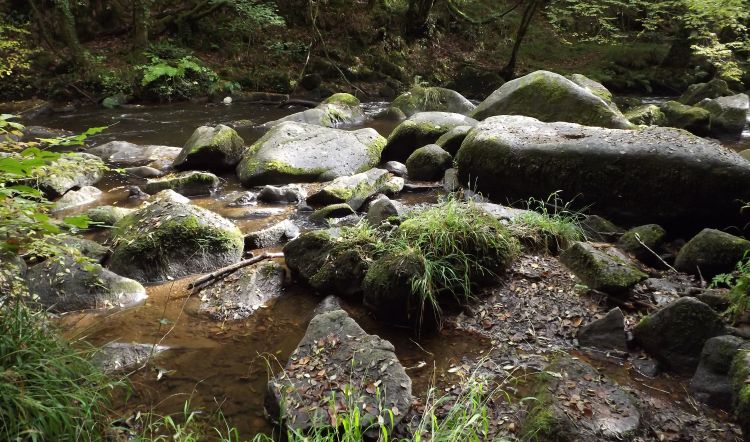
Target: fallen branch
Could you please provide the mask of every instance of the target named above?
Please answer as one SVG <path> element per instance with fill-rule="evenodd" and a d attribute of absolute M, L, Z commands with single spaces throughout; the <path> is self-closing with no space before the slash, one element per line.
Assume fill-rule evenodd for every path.
<path fill-rule="evenodd" d="M 226 267 L 224 267 L 201 277 L 190 283 L 187 287 L 188 290 L 201 290 L 211 285 L 219 280 L 240 269 L 249 265 L 268 259 L 283 257 L 283 253 L 273 253 L 267 252 L 258 256 L 252 257 Z"/>
<path fill-rule="evenodd" d="M 635 234 L 635 238 L 639 243 L 639 244 L 656 257 L 663 264 L 672 271 L 676 273 L 678 273 L 678 272 L 675 268 L 670 265 L 659 255 L 642 241 L 639 234 L 637 233 Z"/>

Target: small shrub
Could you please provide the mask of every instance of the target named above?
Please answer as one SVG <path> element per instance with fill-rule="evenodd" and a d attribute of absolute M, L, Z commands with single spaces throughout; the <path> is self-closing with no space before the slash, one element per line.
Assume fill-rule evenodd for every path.
<path fill-rule="evenodd" d="M 729 287 L 730 306 L 725 313 L 735 321 L 750 311 L 750 256 L 746 255 L 741 261 L 737 263 L 736 270 L 730 274 L 721 274 L 716 276 L 711 283 L 713 287 L 724 285 Z"/>
<path fill-rule="evenodd" d="M 566 248 L 573 242 L 584 239 L 583 230 L 580 224 L 583 218 L 582 213 L 570 209 L 569 204 L 560 202 L 558 195 L 554 193 L 545 201 L 538 200 L 531 198 L 526 203 L 528 212 L 516 217 L 511 226 L 511 230 L 521 241 L 533 250 L 544 250 L 555 253 Z"/>
<path fill-rule="evenodd" d="M 144 90 L 144 95 L 161 100 L 187 99 L 198 96 L 209 94 L 210 90 L 219 80 L 218 75 L 212 70 L 201 63 L 197 58 L 190 56 L 185 56 L 177 60 L 168 60 L 152 55 L 149 64 L 137 66 L 136 69 L 140 71 L 142 75 L 140 85 Z"/>

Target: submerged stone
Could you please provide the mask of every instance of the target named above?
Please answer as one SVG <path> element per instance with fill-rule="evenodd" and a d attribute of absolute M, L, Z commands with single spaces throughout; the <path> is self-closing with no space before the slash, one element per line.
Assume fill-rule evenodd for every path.
<path fill-rule="evenodd" d="M 92 363 L 97 366 L 105 372 L 110 374 L 128 370 L 136 369 L 145 364 L 160 353 L 168 349 L 168 347 L 160 345 L 131 343 L 125 343 L 113 342 L 105 345 L 98 350 L 92 358 Z"/>

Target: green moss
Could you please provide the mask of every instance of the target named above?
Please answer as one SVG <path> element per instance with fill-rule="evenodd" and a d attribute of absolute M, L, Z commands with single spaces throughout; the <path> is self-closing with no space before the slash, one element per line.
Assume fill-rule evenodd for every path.
<path fill-rule="evenodd" d="M 143 187 L 144 191 L 151 194 L 157 193 L 163 190 L 170 189 L 189 196 L 192 195 L 209 193 L 219 187 L 220 182 L 218 177 L 212 173 L 195 171 L 179 174 L 173 174 L 163 177 L 149 180 Z"/>
<path fill-rule="evenodd" d="M 332 204 L 317 210 L 310 216 L 310 220 L 319 222 L 331 218 L 338 218 L 346 216 L 355 213 L 353 209 L 349 205 L 345 203 L 341 203 L 339 204 Z"/>
<path fill-rule="evenodd" d="M 324 100 L 322 104 L 338 104 L 355 107 L 361 104 L 359 99 L 352 95 L 348 93 L 336 93 Z"/>

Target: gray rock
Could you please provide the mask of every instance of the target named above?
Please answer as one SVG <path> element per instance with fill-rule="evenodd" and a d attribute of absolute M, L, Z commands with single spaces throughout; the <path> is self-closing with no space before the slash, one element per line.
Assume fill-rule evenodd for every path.
<path fill-rule="evenodd" d="M 391 200 L 386 195 L 381 195 L 375 199 L 370 203 L 366 218 L 368 223 L 373 226 L 377 226 L 392 216 L 400 216 L 405 213 L 405 208 L 400 202 Z"/>
<path fill-rule="evenodd" d="M 184 204 L 190 204 L 190 199 L 183 195 L 178 193 L 171 189 L 167 189 L 159 191 L 155 194 L 148 197 L 147 201 L 151 203 L 158 201 L 162 201 L 179 203 Z"/>
<path fill-rule="evenodd" d="M 445 191 L 450 192 L 455 192 L 461 188 L 460 182 L 458 178 L 458 170 L 454 168 L 450 168 L 445 171 L 443 178 L 443 187 Z"/>
<path fill-rule="evenodd" d="M 511 223 L 519 217 L 530 213 L 531 211 L 509 207 L 498 204 L 483 202 L 476 202 L 476 207 L 481 209 L 498 220 L 504 223 Z"/>
<path fill-rule="evenodd" d="M 675 268 L 683 272 L 699 275 L 708 280 L 721 273 L 728 273 L 734 270 L 737 264 L 750 249 L 750 241 L 718 230 L 710 229 L 704 229 L 683 246 L 675 259 Z"/>
<path fill-rule="evenodd" d="M 294 239 L 299 236 L 300 232 L 299 228 L 291 220 L 284 220 L 267 228 L 249 234 L 245 236 L 245 249 L 250 250 L 265 248 L 283 244 Z"/>
<path fill-rule="evenodd" d="M 410 117 L 395 128 L 388 138 L 387 144 L 382 153 L 383 160 L 389 161 L 393 160 L 403 162 L 417 149 L 426 145 L 434 143 L 443 135 L 457 126 L 475 126 L 478 121 L 457 113 L 437 112 L 421 112 Z"/>
<path fill-rule="evenodd" d="M 113 253 L 109 263 L 110 268 L 116 272 L 144 282 L 154 282 L 172 278 L 178 278 L 195 273 L 208 272 L 238 262 L 242 255 L 244 246 L 244 239 L 240 230 L 230 221 L 208 210 L 192 205 L 159 200 L 125 217 L 113 227 Z"/>
<path fill-rule="evenodd" d="M 272 186 L 268 185 L 263 187 L 258 194 L 258 200 L 267 203 L 299 203 L 304 202 L 307 196 L 305 189 L 298 185 L 290 184 L 291 185 L 279 186 Z"/>
<path fill-rule="evenodd" d="M 452 164 L 453 160 L 450 154 L 435 144 L 430 144 L 416 149 L 407 159 L 406 164 L 409 178 L 413 180 L 434 181 L 442 178 L 445 172 Z"/>
<path fill-rule="evenodd" d="M 310 216 L 310 220 L 314 222 L 323 222 L 332 218 L 343 218 L 356 213 L 347 203 L 339 203 L 326 206 L 313 212 Z"/>
<path fill-rule="evenodd" d="M 694 105 L 705 99 L 711 99 L 726 96 L 733 95 L 726 81 L 716 78 L 715 78 L 706 83 L 701 83 L 690 85 L 685 93 L 680 96 L 678 100 L 681 103 L 688 105 Z"/>
<path fill-rule="evenodd" d="M 560 261 L 580 279 L 582 283 L 593 289 L 615 294 L 625 292 L 639 282 L 645 280 L 648 276 L 637 268 L 630 259 L 613 247 L 605 246 L 599 246 L 586 242 L 576 242 L 561 254 Z"/>
<path fill-rule="evenodd" d="M 314 108 L 292 114 L 277 120 L 265 123 L 264 127 L 273 127 L 285 122 L 292 122 L 308 124 L 332 128 L 360 124 L 365 121 L 365 114 L 359 104 L 352 106 L 340 103 L 322 103 Z"/>
<path fill-rule="evenodd" d="M 391 176 L 381 189 L 382 193 L 391 196 L 395 195 L 401 192 L 405 187 L 405 179 L 401 177 L 395 176 Z"/>
<path fill-rule="evenodd" d="M 439 146 L 453 156 L 455 156 L 464 140 L 473 126 L 458 126 L 451 129 L 435 141 L 435 144 Z"/>
<path fill-rule="evenodd" d="M 711 117 L 711 113 L 704 108 L 686 105 L 680 103 L 675 101 L 669 101 L 660 106 L 666 120 L 664 125 L 687 130 L 695 134 L 703 136 L 710 134 Z"/>
<path fill-rule="evenodd" d="M 715 336 L 725 334 L 725 326 L 718 314 L 707 305 L 691 297 L 684 297 L 675 301 L 653 314 L 647 316 L 640 321 L 633 330 L 634 337 L 638 344 L 657 359 L 664 366 L 679 373 L 692 374 L 698 365 L 701 352 L 706 341 Z"/>
<path fill-rule="evenodd" d="M 622 235 L 617 243 L 617 247 L 626 252 L 632 255 L 641 261 L 650 264 L 658 262 L 658 258 L 653 254 L 658 252 L 666 234 L 665 230 L 657 224 L 649 224 L 636 227 L 629 230 Z"/>
<path fill-rule="evenodd" d="M 581 221 L 581 226 L 587 239 L 594 242 L 614 242 L 626 231 L 610 221 L 597 215 L 588 215 Z"/>
<path fill-rule="evenodd" d="M 741 428 L 746 442 L 750 437 L 750 350 L 743 349 L 736 354 L 732 363 L 730 371 L 730 376 L 733 392 L 735 399 L 733 410 L 734 417 Z"/>
<path fill-rule="evenodd" d="M 717 137 L 732 138 L 740 138 L 744 129 L 747 124 L 748 109 L 750 108 L 750 98 L 745 94 L 738 94 L 733 96 L 702 100 L 697 106 L 710 112 L 711 116 L 710 130 L 710 134 Z"/>
<path fill-rule="evenodd" d="M 85 212 L 86 215 L 92 223 L 97 223 L 104 227 L 112 226 L 121 219 L 134 211 L 134 209 L 105 205 L 107 206 L 101 206 L 90 209 Z"/>
<path fill-rule="evenodd" d="M 165 172 L 156 168 L 147 166 L 137 166 L 135 167 L 129 167 L 124 169 L 125 173 L 138 177 L 143 178 L 157 178 L 163 176 Z"/>
<path fill-rule="evenodd" d="M 184 196 L 194 196 L 209 195 L 215 191 L 220 186 L 220 179 L 212 173 L 195 171 L 173 174 L 155 179 L 151 179 L 141 187 L 147 193 L 154 194 L 167 189 L 172 190 Z"/>
<path fill-rule="evenodd" d="M 230 170 L 236 166 L 241 159 L 244 149 L 244 141 L 235 130 L 227 126 L 220 124 L 213 127 L 209 126 L 198 127 L 187 141 L 172 165 L 177 170 L 189 170 L 193 169 L 220 172 Z"/>
<path fill-rule="evenodd" d="M 244 319 L 250 316 L 260 308 L 283 294 L 284 270 L 281 265 L 273 261 L 266 261 L 242 268 L 199 292 L 200 305 L 199 312 L 209 315 L 213 319 L 222 321 Z"/>
<path fill-rule="evenodd" d="M 244 192 L 237 192 L 227 197 L 232 200 L 226 205 L 229 207 L 242 207 L 252 205 L 256 203 L 257 198 L 257 194 L 253 192 L 246 191 Z"/>
<path fill-rule="evenodd" d="M 61 196 L 71 189 L 94 185 L 103 177 L 104 171 L 104 165 L 102 161 L 95 156 L 84 153 L 71 153 L 62 156 L 56 160 L 48 167 L 41 168 L 41 174 L 32 178 L 33 182 L 32 184 L 38 187 L 45 195 L 48 199 L 52 199 Z"/>
<path fill-rule="evenodd" d="M 527 117 L 515 116 L 500 116 L 484 120 L 470 132 L 457 155 L 459 179 L 477 186 L 478 191 L 496 201 L 525 200 L 531 197 L 543 200 L 556 191 L 561 191 L 561 198 L 592 207 L 600 214 L 618 222 L 622 221 L 630 223 L 655 222 L 667 228 L 671 222 L 684 228 L 712 223 L 735 224 L 737 220 L 742 224 L 739 201 L 750 201 L 750 162 L 714 142 L 670 128 L 653 127 L 636 130 L 622 130 L 587 127 L 569 123 L 543 123 Z"/>
<path fill-rule="evenodd" d="M 65 312 L 81 310 L 132 306 L 144 300 L 147 296 L 144 287 L 136 281 L 123 277 L 103 268 L 99 264 L 91 262 L 80 262 L 70 257 L 62 257 L 47 260 L 29 269 L 27 275 L 28 286 L 31 293 L 38 296 L 38 302 L 45 307 L 57 312 Z"/>
<path fill-rule="evenodd" d="M 632 123 L 637 125 L 656 126 L 662 126 L 667 125 L 667 119 L 660 107 L 654 104 L 644 104 L 625 112 L 624 116 Z"/>
<path fill-rule="evenodd" d="M 107 163 L 121 167 L 131 167 L 148 165 L 155 162 L 167 162 L 171 164 L 181 151 L 181 148 L 177 147 L 156 145 L 138 145 L 133 143 L 121 141 L 113 141 L 88 149 L 87 153 L 97 156 Z"/>
<path fill-rule="evenodd" d="M 50 236 L 45 238 L 45 242 L 62 249 L 68 255 L 72 256 L 79 255 L 90 259 L 99 263 L 103 263 L 105 259 L 110 255 L 110 249 L 94 241 L 87 239 L 81 237 L 63 234 Z"/>
<path fill-rule="evenodd" d="M 700 357 L 700 362 L 691 380 L 690 387 L 693 396 L 700 401 L 711 406 L 730 411 L 733 404 L 733 393 L 729 375 L 730 368 L 733 360 L 738 351 L 743 348 L 750 348 L 750 344 L 739 337 L 728 335 L 713 337 L 707 340 L 703 347 Z"/>
<path fill-rule="evenodd" d="M 389 161 L 384 164 L 383 168 L 385 169 L 395 176 L 399 177 L 403 177 L 407 176 L 407 169 L 404 164 L 397 161 Z"/>
<path fill-rule="evenodd" d="M 605 86 L 600 83 L 581 74 L 572 74 L 565 77 L 600 98 L 608 104 L 613 111 L 620 111 L 615 103 L 613 95 Z"/>
<path fill-rule="evenodd" d="M 587 89 L 560 75 L 546 71 L 538 71 L 508 82 L 503 85 L 477 106 L 471 116 L 479 120 L 499 115 L 521 115 L 535 118 L 541 121 L 550 122 L 561 121 L 582 124 L 580 125 L 625 129 L 631 128 L 632 124 L 618 111 L 612 109 L 609 103 Z"/>
<path fill-rule="evenodd" d="M 577 338 L 580 346 L 595 348 L 608 351 L 613 350 L 627 352 L 627 336 L 625 329 L 624 315 L 619 308 L 614 308 L 608 312 L 605 316 L 590 323 L 580 329 L 577 334 Z"/>
<path fill-rule="evenodd" d="M 102 107 L 106 109 L 114 109 L 119 107 L 125 104 L 129 101 L 129 97 L 124 94 L 114 94 L 116 95 L 109 96 L 103 99 L 101 103 Z"/>
<path fill-rule="evenodd" d="M 379 416 L 385 421 L 385 425 L 392 430 L 391 424 L 397 425 L 410 409 L 412 397 L 412 384 L 403 367 L 398 360 L 391 343 L 375 335 L 368 335 L 344 310 L 335 310 L 315 316 L 310 323 L 304 337 L 290 358 L 283 372 L 270 380 L 268 385 L 267 408 L 270 416 L 281 416 L 281 423 L 290 431 L 304 431 L 313 427 L 315 423 L 330 422 L 327 411 L 330 401 L 346 401 L 361 410 L 360 429 L 370 437 L 378 437 L 377 423 Z M 343 391 L 343 386 L 347 386 L 348 392 Z M 323 370 L 324 376 L 317 375 Z"/>
<path fill-rule="evenodd" d="M 160 353 L 169 349 L 167 346 L 148 344 L 126 343 L 121 343 L 113 342 L 105 345 L 98 350 L 92 357 L 91 362 L 105 372 L 109 374 L 136 369 L 142 366 Z"/>
<path fill-rule="evenodd" d="M 474 110 L 476 106 L 458 92 L 448 89 L 437 87 L 422 87 L 418 86 L 392 100 L 391 108 L 400 110 L 407 118 L 419 112 L 446 112 L 464 114 L 468 114 Z"/>
<path fill-rule="evenodd" d="M 54 213 L 57 212 L 92 203 L 98 199 L 102 194 L 101 190 L 92 186 L 84 186 L 77 190 L 71 190 L 65 193 L 61 198 L 56 201 L 50 211 Z"/>
<path fill-rule="evenodd" d="M 380 162 L 380 155 L 386 140 L 371 128 L 348 131 L 292 122 L 285 122 L 276 126 L 244 152 L 243 159 L 237 167 L 237 174 L 242 183 L 247 186 L 266 184 L 284 184 L 292 182 L 305 182 L 328 181 L 341 176 L 351 175 L 372 168 Z"/>
<path fill-rule="evenodd" d="M 374 168 L 362 173 L 337 178 L 317 192 L 311 195 L 307 199 L 307 203 L 314 205 L 327 205 L 343 203 L 348 204 L 354 212 L 359 209 L 369 197 L 382 190 L 389 178 L 389 173 L 384 169 L 380 169 Z"/>

